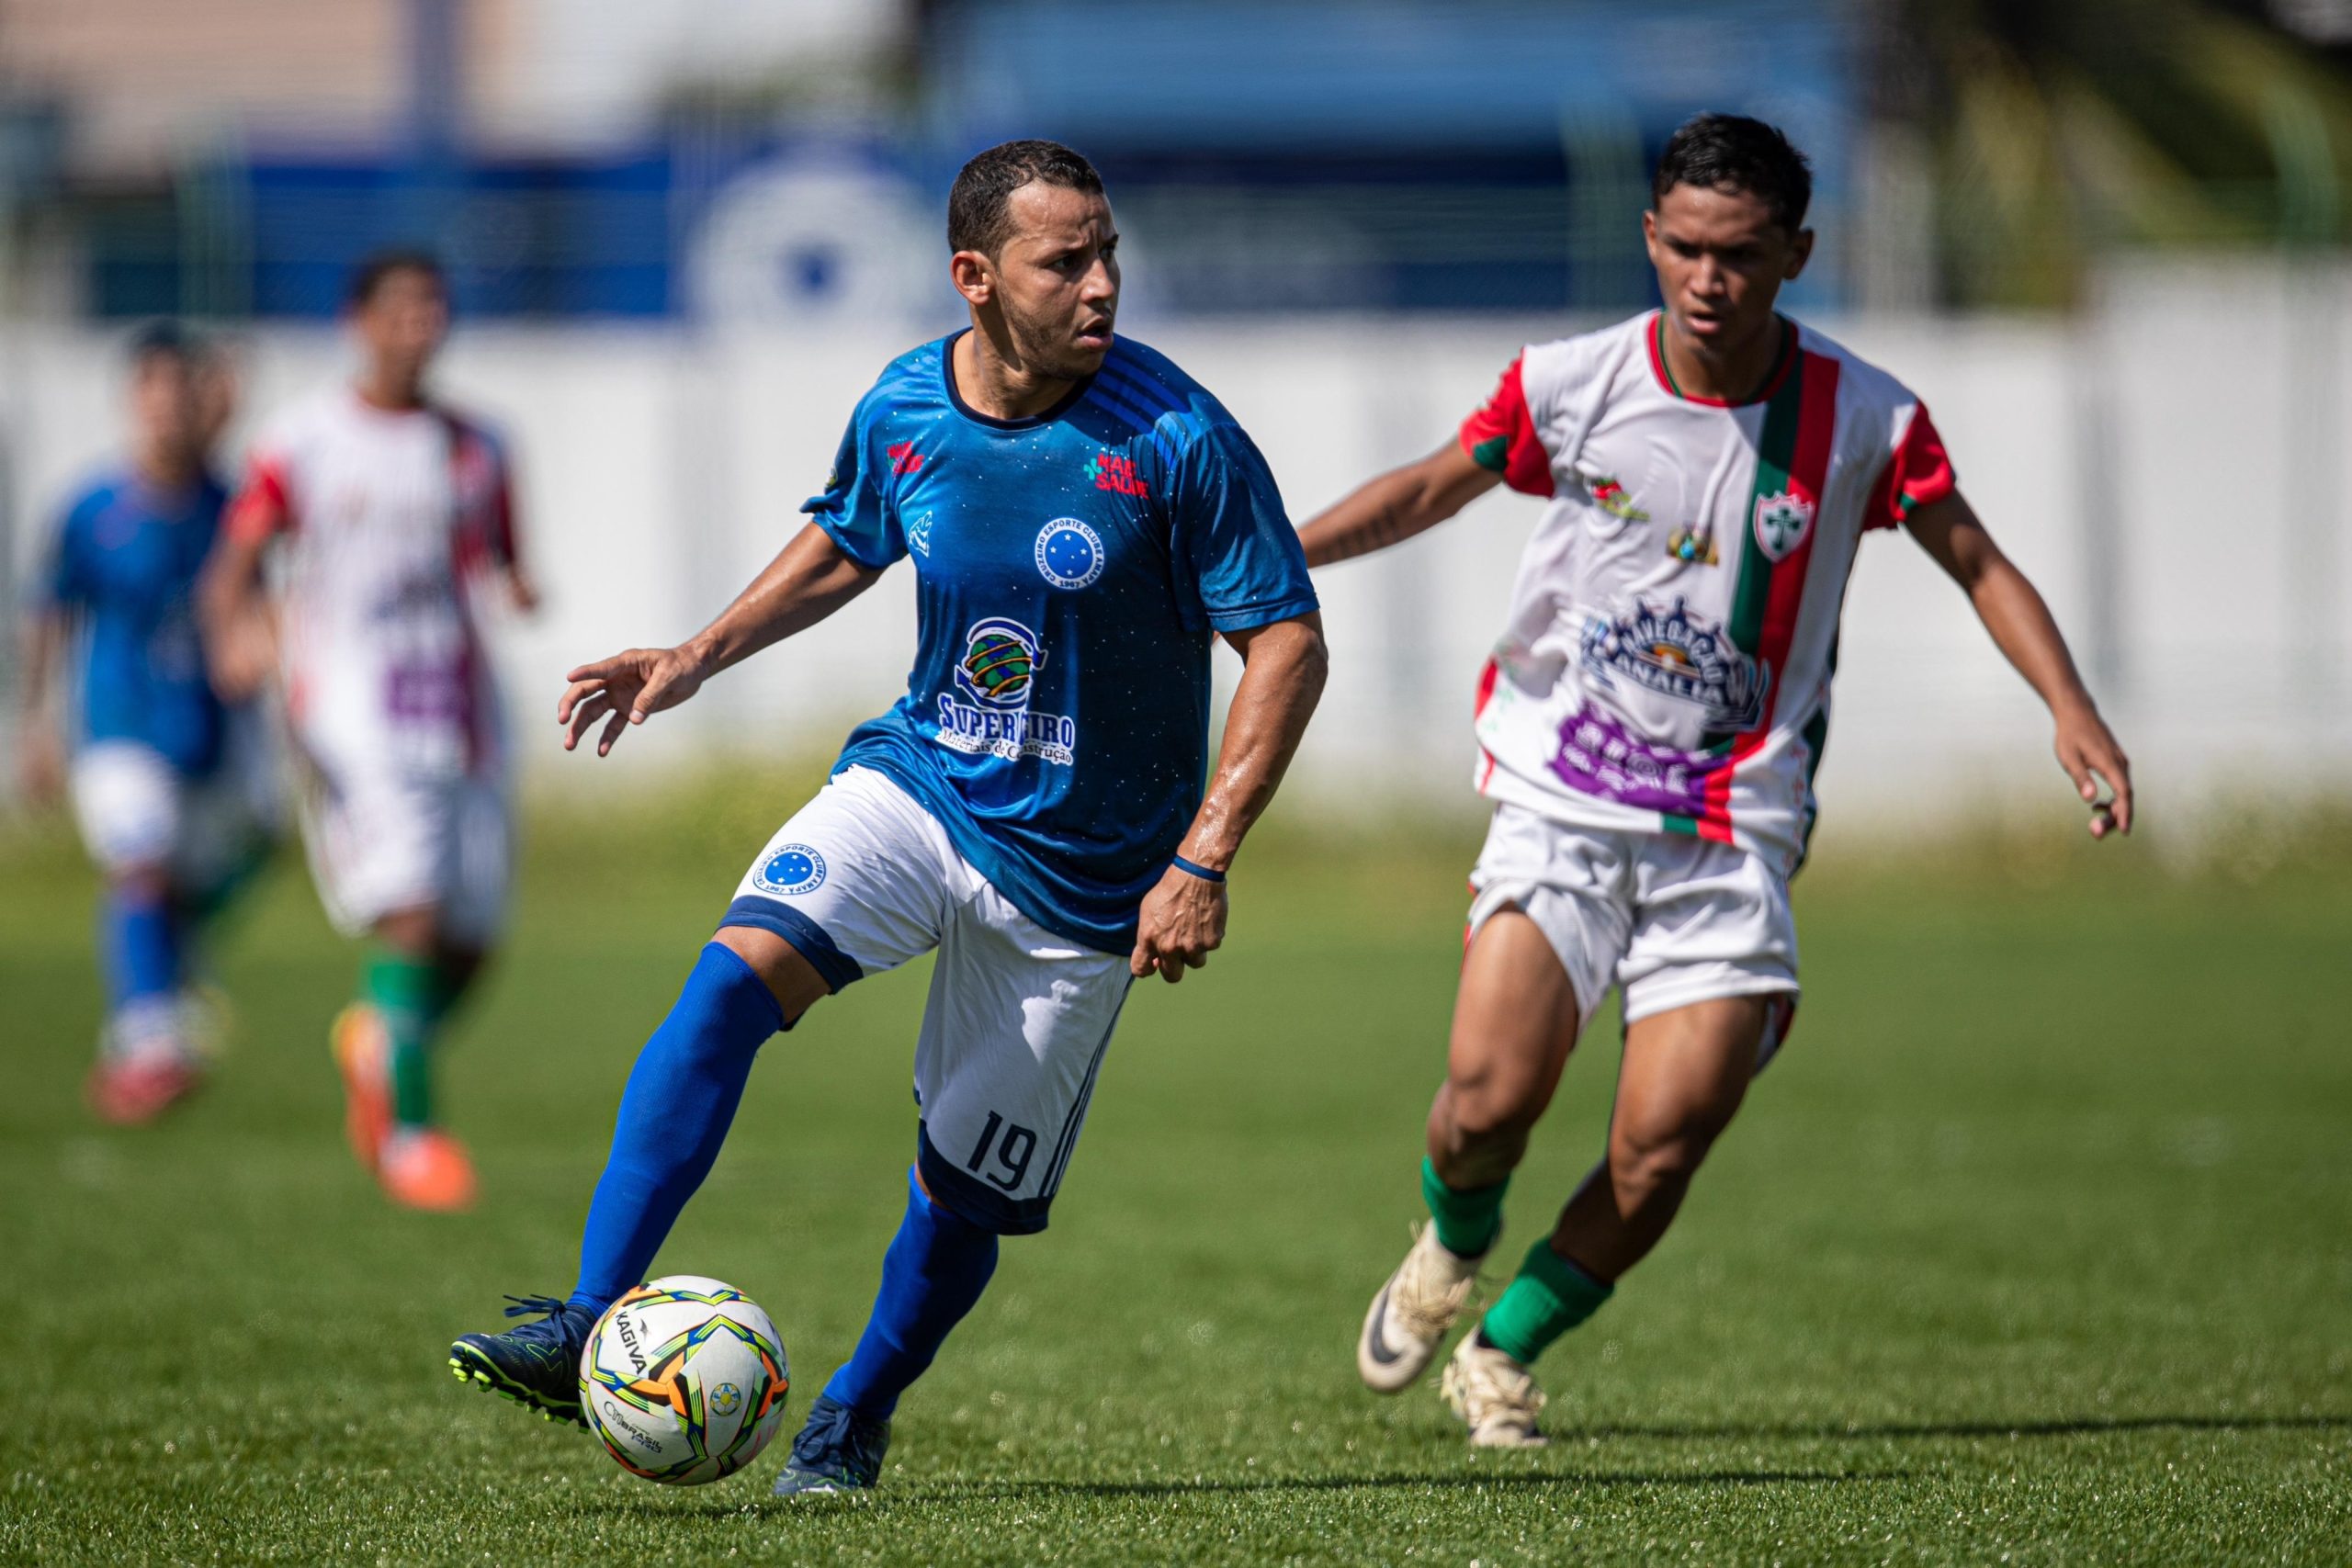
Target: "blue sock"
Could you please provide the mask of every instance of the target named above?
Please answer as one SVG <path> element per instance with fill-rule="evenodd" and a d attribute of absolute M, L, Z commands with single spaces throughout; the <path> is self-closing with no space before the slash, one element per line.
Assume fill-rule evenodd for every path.
<path fill-rule="evenodd" d="M 977 1303 L 993 1272 L 998 1258 L 998 1235 L 954 1214 L 930 1201 L 910 1168 L 907 1213 L 886 1255 L 877 1299 L 852 1359 L 832 1375 L 824 1394 L 869 1416 L 889 1416 L 900 1394 L 928 1368 L 951 1330 Z"/>
<path fill-rule="evenodd" d="M 178 930 L 166 898 L 154 890 L 117 886 L 109 889 L 102 908 L 102 949 L 107 956 L 107 978 L 113 1007 L 118 1011 L 133 1003 L 175 994 L 181 980 L 181 946 Z"/>
<path fill-rule="evenodd" d="M 580 1278 L 569 1302 L 596 1314 L 644 1279 L 656 1253 L 688 1199 L 709 1173 L 737 1108 L 759 1046 L 786 1025 L 779 1004 L 764 982 L 734 952 L 715 942 L 706 945 L 676 1003 L 641 1052 L 627 1082 L 608 1161 L 595 1190 L 582 1243 Z"/>

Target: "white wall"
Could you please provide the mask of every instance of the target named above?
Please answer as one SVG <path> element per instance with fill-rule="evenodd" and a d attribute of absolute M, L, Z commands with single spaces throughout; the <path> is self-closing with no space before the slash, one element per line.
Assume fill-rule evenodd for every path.
<path fill-rule="evenodd" d="M 2117 274 L 2097 330 L 2049 320 L 1871 319 L 1826 323 L 1829 332 L 1905 376 L 1934 410 L 1972 501 L 2081 641 L 2100 578 L 2117 599 L 2121 680 L 2103 692 L 2157 809 L 2222 792 L 2301 793 L 2331 784 L 2352 760 L 2352 666 L 2339 626 L 2352 604 L 2348 442 L 2297 436 L 2290 413 L 2288 333 L 2314 331 L 2309 309 L 2262 269 L 2237 264 Z M 628 645 L 674 640 L 695 628 L 792 533 L 798 502 L 820 484 L 850 404 L 900 343 L 881 337 L 739 332 L 707 340 L 662 332 L 483 329 L 461 334 L 445 366 L 448 391 L 504 424 L 518 451 L 529 541 L 551 601 L 537 622 L 505 629 L 503 660 L 534 784 L 560 790 L 664 768 L 707 754 L 823 749 L 899 691 L 911 632 L 911 590 L 901 573 L 815 632 L 720 680 L 690 707 L 634 736 L 606 765 L 557 752 L 551 706 L 568 665 Z M 1985 641 L 1964 603 L 1905 537 L 1880 535 L 1867 545 L 1849 597 L 1834 739 L 1821 784 L 1828 812 L 1897 826 L 1957 809 L 2060 801 L 2038 705 Z M 1334 679 L 1295 779 L 1333 802 L 1463 801 L 1468 694 L 1536 508 L 1499 492 L 1430 536 L 1325 575 Z M 1146 334 L 1218 393 L 1258 439 L 1302 518 L 1374 470 L 1435 446 L 1526 337 L 1564 330 L 1558 321 L 1298 321 L 1178 327 Z M 0 338 L 0 418 L 21 563 L 60 493 L 113 439 L 114 340 L 84 331 L 22 330 Z M 247 408 L 265 410 L 337 369 L 342 351 L 330 333 L 271 331 L 248 342 Z M 2079 411 L 2100 393 L 2109 403 L 2111 472 L 2100 472 Z M 2316 653 L 2294 619 L 2299 601 L 2329 606 L 2327 645 Z M 2098 551 L 2086 497 L 2108 495 L 2120 547 Z M 2327 482 L 2296 491 L 2295 463 L 2313 464 Z"/>

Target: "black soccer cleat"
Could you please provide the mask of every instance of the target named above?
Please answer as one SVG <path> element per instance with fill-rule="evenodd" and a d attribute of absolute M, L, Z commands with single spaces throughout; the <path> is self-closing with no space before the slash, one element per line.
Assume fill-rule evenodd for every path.
<path fill-rule="evenodd" d="M 450 1347 L 449 1364 L 458 1380 L 504 1396 L 539 1413 L 545 1418 L 586 1427 L 580 1397 L 580 1364 L 594 1319 L 586 1310 L 549 1297 L 510 1298 L 509 1318 L 540 1313 L 542 1320 L 504 1332 L 464 1335 Z"/>
<path fill-rule="evenodd" d="M 774 1483 L 773 1495 L 783 1497 L 836 1495 L 871 1490 L 876 1483 L 890 1438 L 890 1419 L 864 1416 L 821 1393 L 812 1404 L 807 1421 L 794 1442 L 786 1464 Z"/>

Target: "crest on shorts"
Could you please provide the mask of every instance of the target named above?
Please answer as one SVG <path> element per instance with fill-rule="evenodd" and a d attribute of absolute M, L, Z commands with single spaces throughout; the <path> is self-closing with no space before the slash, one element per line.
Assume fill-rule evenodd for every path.
<path fill-rule="evenodd" d="M 1753 531 L 1756 542 L 1769 558 L 1777 563 L 1788 558 L 1808 537 L 1815 520 L 1815 504 L 1800 496 L 1786 491 L 1758 498 L 1755 504 Z"/>
<path fill-rule="evenodd" d="M 821 852 L 807 843 L 794 843 L 777 847 L 763 861 L 752 880 L 763 892 L 782 896 L 795 896 L 811 892 L 823 884 L 828 870 Z"/>

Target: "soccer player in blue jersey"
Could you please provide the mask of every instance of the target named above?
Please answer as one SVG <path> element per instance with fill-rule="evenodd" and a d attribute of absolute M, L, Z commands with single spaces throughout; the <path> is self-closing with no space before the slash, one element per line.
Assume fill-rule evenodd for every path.
<path fill-rule="evenodd" d="M 229 412 L 226 370 L 204 343 L 167 322 L 146 329 L 132 343 L 130 381 L 130 451 L 85 484 L 65 511 L 27 619 L 20 759 L 28 795 L 45 800 L 67 784 L 85 845 L 107 876 L 99 941 L 110 1002 L 87 1092 L 95 1112 L 119 1125 L 152 1121 L 198 1086 L 201 1066 L 188 993 L 195 929 L 267 851 L 275 806 L 254 713 L 224 705 L 209 687 L 192 610 L 193 582 L 219 528 L 226 495 L 209 466 L 209 447 Z M 78 713 L 69 724 L 61 694 L 76 690 Z"/>
<path fill-rule="evenodd" d="M 1115 229 L 1099 175 L 1069 148 L 1029 140 L 990 149 L 964 167 L 949 199 L 950 270 L 972 325 L 898 358 L 859 403 L 808 525 L 715 622 L 679 648 L 632 650 L 576 669 L 558 710 L 570 747 L 594 731 L 600 756 L 631 726 L 687 699 L 711 675 L 819 621 L 910 557 L 918 581 L 919 643 L 905 698 L 853 733 L 828 785 L 763 848 L 629 1078 L 569 1300 L 531 1298 L 511 1311 L 543 1320 L 452 1346 L 456 1371 L 554 1417 L 579 1420 L 579 1351 L 597 1314 L 645 1276 L 666 1233 L 717 1156 L 757 1049 L 825 995 L 937 949 L 930 1001 L 916 1048 L 917 1156 L 873 1312 L 854 1354 L 814 1403 L 775 1490 L 781 1495 L 867 1488 L 877 1479 L 896 1402 L 977 1302 L 996 1263 L 999 1236 L 1043 1230 L 1132 978 L 1200 967 L 1224 937 L 1227 869 L 1274 790 L 1321 692 L 1326 653 L 1304 558 L 1263 459 L 1224 408 L 1164 357 L 1113 333 L 1120 286 Z M 1213 632 L 1246 661 L 1204 795 Z"/>

